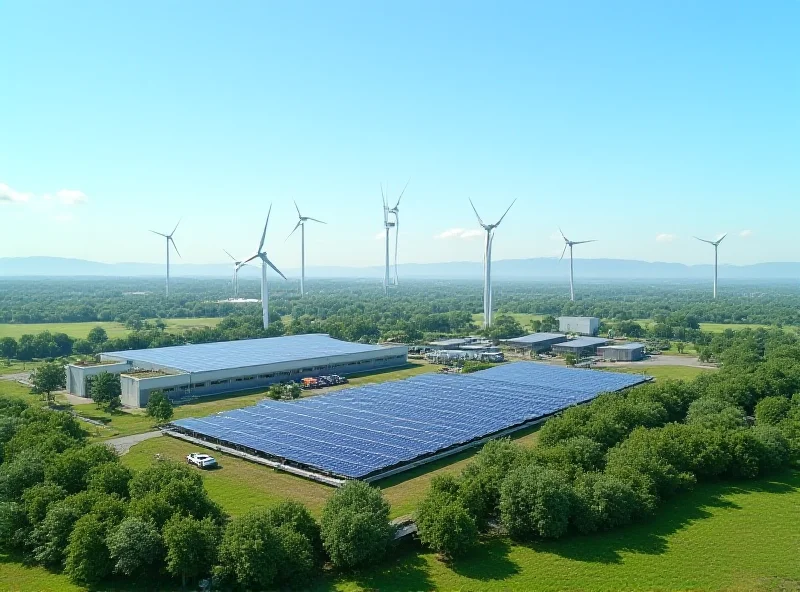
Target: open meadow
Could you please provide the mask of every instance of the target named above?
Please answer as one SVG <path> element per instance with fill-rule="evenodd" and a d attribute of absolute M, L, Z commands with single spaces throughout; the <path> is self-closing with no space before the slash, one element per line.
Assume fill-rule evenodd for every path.
<path fill-rule="evenodd" d="M 0 323 L 0 337 L 11 337 L 18 340 L 23 334 L 35 334 L 47 331 L 54 333 L 64 333 L 75 339 L 85 339 L 92 328 L 99 326 L 105 330 L 109 338 L 123 337 L 131 332 L 124 324 L 115 322 L 97 322 L 53 323 L 25 324 L 7 323 Z M 173 332 L 180 332 L 195 328 L 213 327 L 222 319 L 214 317 L 205 318 L 187 318 L 165 319 L 166 331 Z"/>

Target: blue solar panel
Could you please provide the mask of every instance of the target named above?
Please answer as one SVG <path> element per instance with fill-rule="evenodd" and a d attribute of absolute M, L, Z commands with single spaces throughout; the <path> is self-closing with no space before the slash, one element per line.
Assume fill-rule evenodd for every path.
<path fill-rule="evenodd" d="M 575 404 L 590 400 L 602 392 L 622 389 L 645 381 L 646 377 L 588 370 L 570 369 L 520 361 L 463 376 L 430 374 L 403 380 L 359 387 L 290 402 L 264 400 L 253 406 L 205 417 L 175 421 L 172 425 L 201 435 L 254 449 L 268 455 L 341 476 L 357 478 L 457 445 L 554 413 Z"/>
<path fill-rule="evenodd" d="M 305 334 L 301 335 L 199 344 L 137 350 L 108 352 L 103 355 L 135 362 L 142 362 L 189 372 L 203 372 L 302 360 L 341 355 L 379 351 L 385 349 L 381 346 L 346 342 L 334 339 L 325 334 Z"/>

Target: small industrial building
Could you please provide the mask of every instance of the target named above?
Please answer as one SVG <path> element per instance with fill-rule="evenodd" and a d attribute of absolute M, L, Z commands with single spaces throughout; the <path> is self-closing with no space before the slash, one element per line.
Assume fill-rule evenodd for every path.
<path fill-rule="evenodd" d="M 481 337 L 471 336 L 462 338 L 449 338 L 430 342 L 429 346 L 434 349 L 439 350 L 462 350 L 474 351 L 478 349 L 484 349 L 493 346 L 491 341 Z"/>
<path fill-rule="evenodd" d="M 599 330 L 600 323 L 600 319 L 596 317 L 559 317 L 559 331 L 565 333 L 574 333 L 587 336 L 596 336 Z"/>
<path fill-rule="evenodd" d="M 615 344 L 597 348 L 597 354 L 603 357 L 604 361 L 622 361 L 626 362 L 643 360 L 645 351 L 645 345 L 641 343 L 627 343 L 623 344 Z"/>
<path fill-rule="evenodd" d="M 346 375 L 406 365 L 407 361 L 407 346 L 382 346 L 341 341 L 324 334 L 299 335 L 103 353 L 97 363 L 75 363 L 67 365 L 67 389 L 71 394 L 88 397 L 92 378 L 103 371 L 120 375 L 123 406 L 142 407 L 146 405 L 153 390 L 162 390 L 176 403 L 197 398 L 265 387 L 269 384 L 328 374 Z"/>
<path fill-rule="evenodd" d="M 597 355 L 597 348 L 608 343 L 607 339 L 592 337 L 579 337 L 574 339 L 559 343 L 552 346 L 552 351 L 558 355 L 574 354 L 579 359 L 584 357 Z"/>
<path fill-rule="evenodd" d="M 540 332 L 510 339 L 500 340 L 501 343 L 515 350 L 529 351 L 532 353 L 538 353 L 550 350 L 553 345 L 567 341 L 566 335 L 558 333 L 552 333 Z"/>

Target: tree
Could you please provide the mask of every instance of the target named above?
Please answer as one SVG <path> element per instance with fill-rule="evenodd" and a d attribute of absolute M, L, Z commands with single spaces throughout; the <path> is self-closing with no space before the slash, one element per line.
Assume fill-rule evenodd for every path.
<path fill-rule="evenodd" d="M 271 399 L 276 400 L 280 400 L 284 396 L 285 392 L 285 387 L 283 384 L 275 383 L 269 386 L 267 394 Z"/>
<path fill-rule="evenodd" d="M 155 390 L 150 393 L 147 405 L 147 415 L 154 418 L 160 423 L 166 423 L 173 417 L 173 406 L 168 396 L 161 390 Z"/>
<path fill-rule="evenodd" d="M 134 517 L 129 517 L 122 521 L 107 537 L 107 543 L 114 572 L 130 576 L 157 572 L 158 567 L 164 556 L 163 543 L 160 535 L 153 524 Z"/>
<path fill-rule="evenodd" d="M 69 537 L 69 542 L 66 549 L 65 572 L 74 583 L 93 584 L 98 582 L 111 573 L 113 566 L 106 541 L 107 527 L 99 517 L 93 514 L 89 514 L 78 519 Z"/>
<path fill-rule="evenodd" d="M 778 425 L 788 414 L 791 408 L 791 403 L 786 397 L 780 396 L 769 396 L 758 402 L 755 407 L 755 414 L 756 420 L 759 425 Z"/>
<path fill-rule="evenodd" d="M 462 555 L 474 547 L 478 540 L 478 530 L 474 518 L 468 513 L 461 500 L 456 496 L 432 488 L 417 508 L 416 519 L 420 541 L 425 545 L 448 559 Z"/>
<path fill-rule="evenodd" d="M 0 339 L 0 357 L 6 358 L 9 361 L 16 356 L 17 352 L 17 342 L 11 337 L 4 337 Z"/>
<path fill-rule="evenodd" d="M 66 373 L 63 365 L 57 362 L 49 362 L 42 365 L 34 370 L 31 375 L 32 391 L 36 394 L 42 395 L 48 404 L 52 404 L 54 400 L 53 392 L 65 388 L 66 384 Z"/>
<path fill-rule="evenodd" d="M 94 326 L 89 332 L 87 336 L 87 341 L 96 347 L 100 346 L 108 340 L 108 336 L 106 331 L 103 327 L 99 326 Z"/>
<path fill-rule="evenodd" d="M 502 522 L 512 538 L 520 540 L 529 540 L 536 537 L 547 538 L 558 538 L 566 533 L 570 517 L 574 494 L 569 483 L 562 473 L 530 463 L 523 466 L 510 473 L 503 483 L 501 489 L 500 510 Z"/>
<path fill-rule="evenodd" d="M 677 342 L 676 343 L 676 348 L 679 354 L 684 354 L 685 344 L 683 341 L 679 341 Z"/>
<path fill-rule="evenodd" d="M 88 490 L 117 496 L 122 499 L 127 499 L 129 496 L 129 483 L 133 476 L 133 472 L 127 467 L 117 462 L 108 462 L 96 466 L 90 469 L 86 478 Z"/>
<path fill-rule="evenodd" d="M 165 524 L 162 535 L 166 551 L 166 569 L 172 575 L 181 578 L 182 584 L 185 588 L 187 580 L 207 575 L 216 561 L 219 536 L 219 530 L 216 524 L 209 518 L 198 519 L 187 516 L 175 515 Z"/>
<path fill-rule="evenodd" d="M 91 382 L 90 395 L 93 401 L 101 408 L 109 412 L 112 412 L 121 406 L 120 396 L 121 394 L 121 385 L 119 376 L 108 372 L 102 372 L 94 376 Z"/>
<path fill-rule="evenodd" d="M 263 590 L 273 588 L 278 574 L 279 567 L 284 559 L 281 543 L 275 528 L 267 521 L 265 510 L 254 510 L 232 521 L 226 529 L 219 547 L 219 565 L 215 570 L 215 576 L 223 582 L 234 583 L 243 590 Z"/>
<path fill-rule="evenodd" d="M 52 483 L 40 483 L 25 490 L 22 496 L 23 506 L 27 515 L 28 520 L 31 525 L 39 524 L 45 517 L 49 508 L 52 504 L 61 500 L 67 496 L 67 492 L 61 487 Z"/>
<path fill-rule="evenodd" d="M 287 390 L 290 398 L 292 399 L 296 399 L 300 397 L 302 393 L 302 390 L 299 384 L 294 382 L 289 385 Z"/>
<path fill-rule="evenodd" d="M 74 342 L 73 347 L 73 352 L 77 354 L 85 355 L 89 355 L 94 353 L 94 348 L 93 344 L 89 341 L 85 339 L 79 339 Z"/>
<path fill-rule="evenodd" d="M 576 355 L 571 353 L 568 353 L 564 355 L 564 360 L 566 365 L 569 366 L 573 366 L 577 363 L 577 359 Z"/>
<path fill-rule="evenodd" d="M 379 490 L 361 481 L 349 481 L 330 497 L 323 509 L 320 526 L 323 545 L 335 566 L 349 568 L 365 565 L 380 559 L 384 554 L 392 537 L 394 529 L 389 522 L 389 506 Z"/>

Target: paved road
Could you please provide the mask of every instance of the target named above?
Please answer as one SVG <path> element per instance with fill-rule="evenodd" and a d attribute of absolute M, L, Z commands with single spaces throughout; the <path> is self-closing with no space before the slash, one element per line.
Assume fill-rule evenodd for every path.
<path fill-rule="evenodd" d="M 146 440 L 153 438 L 162 436 L 162 431 L 153 431 L 144 433 L 110 439 L 106 441 L 106 444 L 114 448 L 118 454 L 122 455 L 128 452 L 132 446 Z"/>

